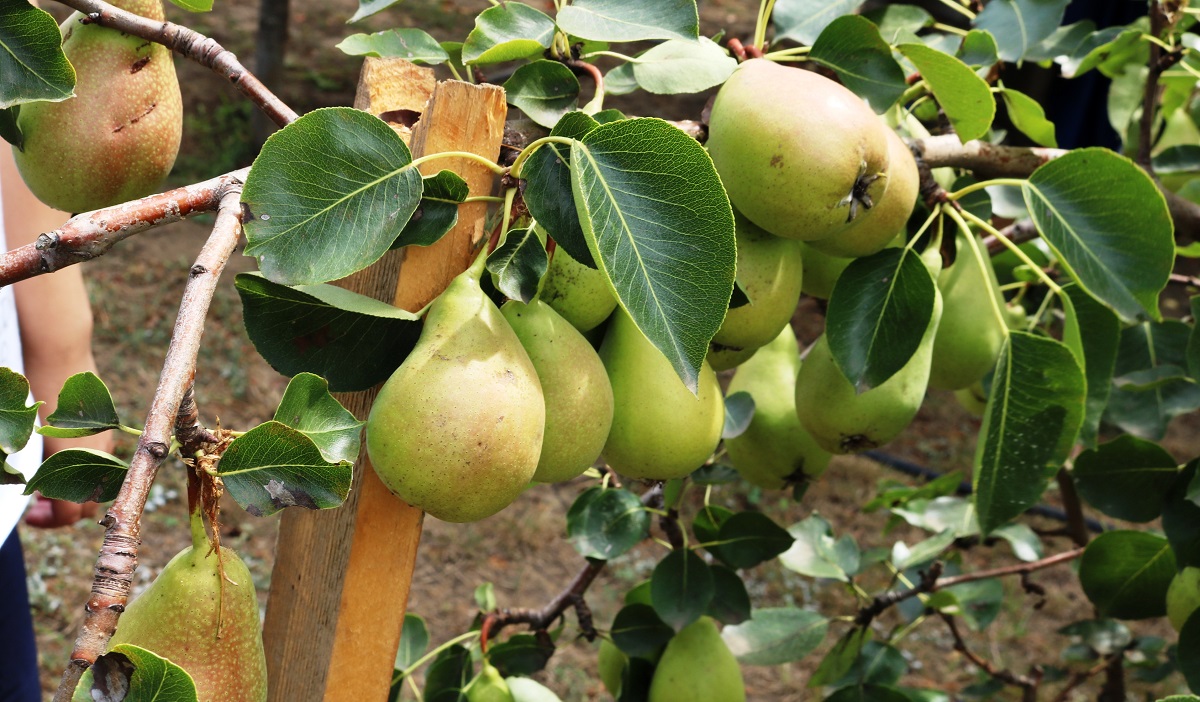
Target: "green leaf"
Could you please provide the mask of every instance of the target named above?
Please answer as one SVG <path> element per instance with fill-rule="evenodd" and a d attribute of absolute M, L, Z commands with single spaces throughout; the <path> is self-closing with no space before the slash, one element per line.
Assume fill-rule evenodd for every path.
<path fill-rule="evenodd" d="M 625 606 L 618 612 L 612 624 L 611 633 L 613 642 L 627 655 L 645 657 L 653 655 L 675 635 L 675 631 L 660 618 L 652 606 L 644 603 L 633 603 Z"/>
<path fill-rule="evenodd" d="M 462 48 L 462 61 L 466 64 L 483 65 L 523 59 L 537 55 L 550 46 L 556 29 L 554 20 L 537 9 L 519 2 L 507 2 L 488 8 L 475 17 L 475 27 L 469 34 Z"/>
<path fill-rule="evenodd" d="M 522 677 L 511 677 L 506 679 L 513 702 L 563 702 L 560 698 L 552 691 L 540 683 L 530 678 Z"/>
<path fill-rule="evenodd" d="M 912 702 L 916 698 L 911 698 L 904 692 L 891 687 L 876 685 L 866 684 L 840 688 L 824 700 L 824 702 Z"/>
<path fill-rule="evenodd" d="M 524 200 L 531 214 L 555 241 L 575 260 L 592 268 L 596 266 L 582 230 L 572 188 L 571 169 L 571 148 L 565 144 L 551 142 L 543 145 L 527 159 L 520 174 L 525 181 Z M 583 112 L 569 112 L 563 116 L 550 132 L 551 136 L 580 139 L 600 125 L 597 121 Z"/>
<path fill-rule="evenodd" d="M 788 550 L 795 540 L 787 531 L 761 512 L 740 512 L 731 516 L 721 524 L 717 537 L 717 542 L 707 549 L 716 557 L 732 568 L 739 569 L 749 568 L 776 557 Z"/>
<path fill-rule="evenodd" d="M 915 65 L 922 78 L 947 116 L 962 142 L 983 137 L 991 127 L 996 111 L 995 100 L 987 83 L 968 66 L 957 58 L 921 44 L 911 43 L 898 46 L 898 50 Z"/>
<path fill-rule="evenodd" d="M 1010 118 L 1014 126 L 1037 144 L 1049 147 L 1057 147 L 1054 124 L 1047 119 L 1043 107 L 1037 101 L 1021 92 L 1008 88 L 1003 88 L 1001 92 Z"/>
<path fill-rule="evenodd" d="M 521 110 L 534 122 L 548 128 L 554 127 L 562 115 L 576 107 L 580 89 L 579 81 L 569 67 L 558 61 L 539 60 L 518 67 L 504 84 L 508 102 Z"/>
<path fill-rule="evenodd" d="M 37 415 L 37 408 L 43 403 L 39 401 L 30 406 L 26 406 L 30 391 L 27 379 L 22 375 L 7 367 L 0 367 L 0 452 L 11 455 L 22 449 L 32 434 Z"/>
<path fill-rule="evenodd" d="M 1178 666 L 1188 685 L 1193 690 L 1200 690 L 1200 615 L 1194 612 L 1189 617 L 1180 631 L 1177 647 Z M 1196 697 L 1173 696 L 1159 702 L 1175 702 L 1182 699 L 1192 700 Z"/>
<path fill-rule="evenodd" d="M 31 495 L 36 491 L 41 492 L 46 497 L 80 503 L 89 501 L 106 502 L 116 498 L 128 470 L 128 465 L 114 456 L 97 450 L 82 448 L 73 448 L 59 451 L 43 461 L 36 473 L 27 483 L 24 494 Z"/>
<path fill-rule="evenodd" d="M 537 637 L 531 634 L 516 634 L 500 644 L 494 643 L 488 648 L 487 657 L 489 662 L 498 669 L 504 677 L 523 675 L 528 676 L 543 670 L 555 651 L 554 645 L 548 641 L 544 643 L 540 642 Z"/>
<path fill-rule="evenodd" d="M 1140 391 L 1113 386 L 1109 399 L 1105 419 L 1127 432 L 1146 439 L 1159 440 L 1165 436 L 1167 425 L 1173 417 L 1200 407 L 1200 385 L 1180 380 Z M 1187 348 L 1191 335 L 1191 328 L 1175 319 L 1160 323 L 1147 322 L 1123 329 L 1114 374 L 1119 377 L 1166 366 L 1185 367 Z"/>
<path fill-rule="evenodd" d="M 1088 544 L 1081 559 L 1079 573 L 1082 588 L 1101 616 L 1123 619 L 1142 619 L 1166 615 L 1166 591 L 1176 572 L 1176 559 L 1166 538 L 1148 533 L 1133 531 L 1111 531 L 1102 534 Z"/>
<path fill-rule="evenodd" d="M 993 536 L 1002 538 L 1009 542 L 1015 555 L 1021 560 L 1027 562 L 1033 562 L 1043 557 L 1043 548 L 1041 538 L 1031 527 L 1023 523 L 1009 523 L 992 532 Z"/>
<path fill-rule="evenodd" d="M 934 560 L 954 542 L 956 535 L 954 530 L 949 528 L 931 537 L 923 540 L 910 547 L 901 541 L 897 541 L 893 546 L 891 559 L 896 568 L 901 570 L 929 563 Z"/>
<path fill-rule="evenodd" d="M 1063 341 L 1072 351 L 1085 370 L 1087 388 L 1086 411 L 1078 442 L 1086 447 L 1095 447 L 1101 418 L 1108 403 L 1121 335 L 1120 322 L 1116 315 L 1073 282 L 1063 288 L 1065 294 L 1062 298 L 1065 316 L 1063 327 Z"/>
<path fill-rule="evenodd" d="M 827 339 L 834 358 L 846 378 L 861 392 L 880 385 L 904 367 L 916 351 L 931 320 L 935 301 L 936 287 L 927 269 L 916 252 L 910 249 L 888 248 L 870 256 L 854 260 L 839 277 L 829 300 L 826 324 Z"/>
<path fill-rule="evenodd" d="M 1174 484 L 1179 474 L 1179 468 L 1174 458 L 1159 445 L 1130 435 L 1124 435 L 1095 449 L 1085 451 L 1076 458 L 1071 472 L 1079 493 L 1089 504 L 1111 517 L 1131 522 L 1148 522 L 1160 516 L 1167 493 Z"/>
<path fill-rule="evenodd" d="M 692 527 L 697 540 L 703 543 L 715 542 L 718 538 L 720 527 L 735 513 L 731 510 L 716 504 L 706 504 L 696 512 Z"/>
<path fill-rule="evenodd" d="M 850 576 L 857 572 L 860 556 L 857 546 L 849 535 L 835 541 L 829 523 L 817 514 L 789 527 L 788 532 L 795 540 L 791 547 L 779 557 L 781 564 L 788 569 L 809 577 L 834 579 L 849 583 Z"/>
<path fill-rule="evenodd" d="M 347 461 L 353 463 L 359 455 L 362 428 L 366 422 L 359 421 L 330 394 L 327 381 L 319 376 L 302 372 L 291 379 L 272 419 L 297 430 L 309 437 L 318 448 L 326 460 L 332 462 Z"/>
<path fill-rule="evenodd" d="M 871 639 L 872 634 L 869 628 L 855 626 L 842 635 L 837 642 L 826 654 L 810 678 L 807 687 L 811 688 L 827 686 L 833 684 L 847 674 L 858 659 L 865 643 Z"/>
<path fill-rule="evenodd" d="M 862 4 L 862 0 L 776 0 L 771 18 L 775 26 L 775 42 L 787 39 L 811 46 L 829 25 L 843 16 L 848 15 L 858 6 Z"/>
<path fill-rule="evenodd" d="M 1143 29 L 1123 27 L 1110 27 L 1096 32 L 1082 41 L 1068 57 L 1059 60 L 1064 76 L 1068 78 L 1076 78 L 1095 68 L 1099 68 L 1107 77 L 1112 78 L 1119 73 L 1126 73 L 1131 76 L 1136 76 L 1136 71 L 1124 71 L 1125 67 L 1133 61 L 1144 65 L 1147 52 L 1142 38 L 1144 34 Z"/>
<path fill-rule="evenodd" d="M 818 613 L 793 607 L 755 609 L 750 620 L 738 625 L 726 627 L 722 632 L 722 638 L 739 662 L 748 665 L 772 666 L 800 660 L 817 648 L 823 642 L 828 626 L 828 621 Z"/>
<path fill-rule="evenodd" d="M 342 278 L 375 262 L 390 248 L 420 202 L 422 179 L 403 140 L 386 123 L 370 114 L 350 108 L 336 107 L 314 110 L 270 136 L 250 170 L 241 200 L 250 213 L 244 224 L 247 240 L 245 254 L 257 257 L 263 274 L 274 282 L 291 285 L 320 283 Z"/>
<path fill-rule="evenodd" d="M 1190 298 L 1190 304 L 1193 321 L 1185 352 L 1188 370 L 1192 377 L 1200 379 L 1200 295 Z"/>
<path fill-rule="evenodd" d="M 437 174 L 423 178 L 423 188 L 419 206 L 390 248 L 394 249 L 409 245 L 428 246 L 437 242 L 458 223 L 458 207 L 469 195 L 468 185 L 462 177 L 450 170 L 441 170 Z"/>
<path fill-rule="evenodd" d="M 741 479 L 740 474 L 730 465 L 723 463 L 708 463 L 698 468 L 688 477 L 694 484 L 703 486 L 729 484 L 737 482 Z"/>
<path fill-rule="evenodd" d="M 423 702 L 462 702 L 465 698 L 463 691 L 475 675 L 473 662 L 470 651 L 458 643 L 441 651 L 436 657 L 427 672 L 422 698 Z"/>
<path fill-rule="evenodd" d="M 530 228 L 509 231 L 504 241 L 488 258 L 486 264 L 488 270 L 494 277 L 496 288 L 507 297 L 529 304 L 538 292 L 538 284 L 548 267 L 549 260 L 546 251 L 534 230 Z"/>
<path fill-rule="evenodd" d="M 974 462 L 974 498 L 982 533 L 987 534 L 1036 503 L 1045 489 L 1047 480 L 1065 459 L 1082 423 L 1086 389 L 1083 372 L 1069 349 L 1057 341 L 1023 332 L 1010 332 L 997 363 Z"/>
<path fill-rule="evenodd" d="M 255 516 L 267 516 L 287 507 L 297 506 L 309 509 L 324 509 L 338 506 L 345 500 L 350 488 L 354 465 L 347 461 L 333 463 L 327 462 L 314 442 L 303 433 L 277 421 L 270 421 L 252 429 L 232 442 L 218 463 L 217 472 L 229 494 L 248 512 Z"/>
<path fill-rule="evenodd" d="M 494 584 L 490 582 L 485 582 L 476 587 L 474 593 L 474 598 L 480 612 L 490 612 L 495 611 L 498 607 L 495 593 Z"/>
<path fill-rule="evenodd" d="M 1112 619 L 1091 619 L 1072 623 L 1059 629 L 1058 633 L 1070 637 L 1073 642 L 1081 644 L 1100 655 L 1110 655 L 1126 649 L 1133 641 L 1133 637 L 1128 627 L 1122 622 Z"/>
<path fill-rule="evenodd" d="M 1050 61 L 1071 56 L 1080 45 L 1096 31 L 1095 23 L 1091 20 L 1084 20 L 1067 25 L 1062 25 L 1037 45 L 1029 47 L 1025 52 L 1025 59 L 1030 61 L 1039 62 Z"/>
<path fill-rule="evenodd" d="M 579 220 L 593 256 L 610 281 L 621 304 L 644 335 L 667 359 L 691 392 L 697 392 L 700 368 L 708 351 L 708 345 L 724 318 L 733 289 L 736 252 L 732 209 L 710 158 L 698 143 L 667 122 L 651 118 L 636 118 L 600 125 L 572 145 L 572 183 Z"/>
<path fill-rule="evenodd" d="M 988 31 L 996 38 L 1001 60 L 1008 62 L 1019 62 L 1027 52 L 1055 32 L 1061 23 L 1068 0 L 992 0 L 976 18 L 974 23 L 976 28 Z"/>
<path fill-rule="evenodd" d="M 423 618 L 417 615 L 406 612 L 402 629 L 402 634 L 395 662 L 395 667 L 405 673 L 423 656 L 428 648 L 430 637 L 427 626 Z"/>
<path fill-rule="evenodd" d="M 954 604 L 940 609 L 946 613 L 963 617 L 972 631 L 981 631 L 994 621 L 1001 611 L 1005 597 L 1004 585 L 997 577 L 982 580 L 967 582 L 946 589 L 940 592 L 953 596 Z"/>
<path fill-rule="evenodd" d="M 704 560 L 687 548 L 673 551 L 660 561 L 654 570 L 651 580 L 651 596 L 654 609 L 661 619 L 678 632 L 701 616 L 707 609 L 713 598 L 715 590 L 711 570 Z"/>
<path fill-rule="evenodd" d="M 287 377 L 307 371 L 325 377 L 334 391 L 353 391 L 364 390 L 388 378 L 416 343 L 422 325 L 415 315 L 382 302 L 329 285 L 294 288 L 274 283 L 256 274 L 243 273 L 236 277 L 235 284 L 242 301 L 246 330 L 258 353 L 277 371 Z"/>
<path fill-rule="evenodd" d="M 984 71 L 980 76 L 986 78 L 986 72 L 999 60 L 997 47 L 995 39 L 990 33 L 978 30 L 971 30 L 964 36 L 955 56 L 965 64 L 976 69 L 977 73 Z"/>
<path fill-rule="evenodd" d="M 882 37 L 890 44 L 895 42 L 897 35 L 902 32 L 914 34 L 925 28 L 934 24 L 935 18 L 926 10 L 917 6 L 889 4 L 862 14 L 876 25 Z"/>
<path fill-rule="evenodd" d="M 72 97 L 76 78 L 75 71 L 61 49 L 61 37 L 57 23 L 51 15 L 25 2 L 10 1 L 0 3 L 0 109 L 38 100 L 59 101 Z"/>
<path fill-rule="evenodd" d="M 359 6 L 355 13 L 346 23 L 351 23 L 359 21 L 377 13 L 399 2 L 401 0 L 358 0 Z"/>
<path fill-rule="evenodd" d="M 104 382 L 91 371 L 73 375 L 66 380 L 59 394 L 55 411 L 46 419 L 50 426 L 39 428 L 39 433 L 48 436 L 62 438 L 72 438 L 94 435 L 120 426 L 120 421 L 112 398 Z"/>
<path fill-rule="evenodd" d="M 0 109 L 0 137 L 20 150 L 23 146 L 23 135 L 17 122 L 17 117 L 19 113 L 19 106 L 15 106 L 8 108 Z"/>
<path fill-rule="evenodd" d="M 354 56 L 367 56 L 405 59 L 414 63 L 436 65 L 449 60 L 449 55 L 432 36 L 420 29 L 414 28 L 398 28 L 368 34 L 362 33 L 351 35 L 335 46 L 346 54 Z"/>
<path fill-rule="evenodd" d="M 213 0 L 171 0 L 172 4 L 185 10 L 192 12 L 208 12 L 212 10 L 213 4 Z"/>
<path fill-rule="evenodd" d="M 23 485 L 27 484 L 25 476 L 13 466 L 6 462 L 7 455 L 0 451 L 0 486 L 9 485 Z"/>
<path fill-rule="evenodd" d="M 751 615 L 751 602 L 744 583 L 738 574 L 730 569 L 720 565 L 714 565 L 710 567 L 714 585 L 714 595 L 706 613 L 724 624 L 738 624 L 749 619 Z"/>
<path fill-rule="evenodd" d="M 881 114 L 891 107 L 906 89 L 904 72 L 894 58 L 890 47 L 882 38 L 877 27 L 865 18 L 855 15 L 840 16 L 827 26 L 813 44 L 808 58 L 833 70 L 847 87 L 868 102 L 874 111 Z"/>
<path fill-rule="evenodd" d="M 895 685 L 907 671 L 908 663 L 903 654 L 894 646 L 870 640 L 865 642 L 860 654 L 844 677 L 833 684 L 840 686 L 858 684 Z"/>
<path fill-rule="evenodd" d="M 585 39 L 617 42 L 662 39 L 696 39 L 699 35 L 699 18 L 695 0 L 660 0 L 650 3 L 639 0 L 575 0 L 558 12 L 557 21 L 559 28 L 571 35 Z"/>
<path fill-rule="evenodd" d="M 649 529 L 651 518 L 637 496 L 628 490 L 591 488 L 581 494 L 575 501 L 567 514 L 567 536 L 573 547 L 584 557 L 606 560 L 614 558 L 628 551 L 644 539 Z"/>
<path fill-rule="evenodd" d="M 755 412 L 755 403 L 753 398 L 748 392 L 742 391 L 728 394 L 724 400 L 725 407 L 724 424 L 722 435 L 722 439 L 736 438 L 745 432 L 752 420 Z"/>
<path fill-rule="evenodd" d="M 615 96 L 627 95 L 641 89 L 633 74 L 633 64 L 627 62 L 617 66 L 605 74 L 604 86 L 606 95 Z"/>
<path fill-rule="evenodd" d="M 1200 566 L 1200 508 L 1194 500 L 1190 489 L 1191 483 L 1197 479 L 1197 465 L 1200 465 L 1200 460 L 1194 460 L 1181 471 L 1178 479 L 1166 498 L 1162 513 L 1162 528 L 1171 546 L 1176 558 L 1178 567 Z"/>
<path fill-rule="evenodd" d="M 1158 307 L 1158 294 L 1166 286 L 1174 261 L 1173 224 L 1163 196 L 1148 175 L 1128 159 L 1105 149 L 1089 148 L 1072 151 L 1038 168 L 1023 187 L 1026 204 L 1042 236 L 1084 289 L 1127 320 L 1162 319 Z"/>
<path fill-rule="evenodd" d="M 130 644 L 118 644 L 111 650 L 97 658 L 93 665 L 84 672 L 72 696 L 73 702 L 104 702 L 110 700 L 119 700 L 123 702 L 194 702 L 198 699 L 194 681 L 185 670 L 169 660 L 149 651 Z"/>
<path fill-rule="evenodd" d="M 670 40 L 657 45 L 637 57 L 632 69 L 636 82 L 649 93 L 659 94 L 697 93 L 725 82 L 737 66 L 737 60 L 718 44 L 705 37 L 701 37 L 697 40 Z"/>

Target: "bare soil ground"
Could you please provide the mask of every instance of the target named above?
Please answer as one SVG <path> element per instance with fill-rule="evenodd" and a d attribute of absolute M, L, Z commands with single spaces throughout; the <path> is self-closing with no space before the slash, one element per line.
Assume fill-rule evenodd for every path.
<path fill-rule="evenodd" d="M 443 641 L 468 628 L 476 611 L 472 592 L 481 582 L 492 581 L 501 607 L 540 606 L 562 589 L 582 562 L 564 539 L 566 510 L 584 485 L 577 482 L 529 490 L 514 507 L 476 525 L 453 525 L 427 520 L 409 610 L 426 618 L 434 641 Z M 212 222 L 199 218 L 128 240 L 86 269 L 96 320 L 95 344 L 102 373 L 127 424 L 139 424 L 154 389 L 187 271 Z M 360 60 L 342 55 L 333 45 L 350 33 L 420 25 L 440 39 L 462 39 L 484 3 L 409 0 L 355 28 L 343 24 L 357 6 L 355 0 L 293 0 L 291 40 L 282 97 L 300 111 L 351 103 Z M 271 417 L 286 382 L 256 355 L 244 332 L 232 275 L 254 268 L 254 260 L 236 255 L 212 307 L 196 378 L 204 421 L 242 430 Z M 102 531 L 95 523 L 50 531 L 22 531 L 33 594 L 44 690 L 54 689 L 79 627 Z M 881 480 L 904 478 L 865 458 L 840 458 L 801 502 L 736 485 L 717 489 L 713 500 L 732 506 L 755 506 L 787 526 L 817 511 L 865 548 L 920 540 L 922 533 L 903 527 L 885 534 L 886 514 L 861 512 Z M 1065 624 L 1091 616 L 1091 609 L 1067 565 L 1037 575 L 1047 591 L 1044 599 L 1021 595 L 1018 582 L 1006 582 L 1010 596 L 998 620 L 984 631 L 967 635 L 972 648 L 997 664 L 1023 673 L 1035 664 L 1064 666 L 1059 654 L 1070 643 L 1056 631 Z M 250 163 L 249 109 L 225 81 L 192 64 L 178 62 L 188 116 L 186 143 L 171 183 L 193 182 Z M 888 451 L 938 470 L 966 469 L 971 463 L 978 424 L 947 393 L 932 394 L 914 424 Z M 146 517 L 138 580 L 142 588 L 188 540 L 182 467 L 173 461 L 164 468 Z M 906 649 L 914 653 L 904 684 L 939 688 L 959 699 L 981 677 L 954 649 L 944 627 L 932 620 L 909 634 Z M 855 597 L 837 583 L 813 582 L 770 563 L 752 570 L 747 577 L 756 608 L 789 604 L 813 607 L 828 615 L 854 615 Z M 579 639 L 572 620 L 557 655 L 540 678 L 566 701 L 608 699 L 595 675 L 595 646 Z M 238 549 L 249 565 L 264 605 L 270 578 L 278 518 L 254 519 L 229 502 L 224 517 L 224 543 Z M 607 627 L 629 587 L 647 577 L 663 550 L 646 544 L 611 563 L 587 596 L 599 626 Z M 170 16 L 210 35 L 250 63 L 258 3 L 223 0 L 212 15 L 190 16 L 169 7 Z M 800 663 L 772 668 L 745 668 L 749 698 L 757 702 L 820 699 L 805 684 L 820 658 L 819 652 Z M 703 31 L 748 36 L 755 2 L 748 0 L 702 1 Z M 643 94 L 613 105 L 632 113 L 696 118 L 704 100 L 647 99 Z M 1006 545 L 973 547 L 966 553 L 964 570 L 1014 562 Z M 1182 455 L 1196 455 L 1195 416 L 1174 425 L 1170 445 Z M 1131 684 L 1131 694 L 1151 700 L 1182 687 L 1176 675 L 1157 685 Z M 806 341 L 819 334 L 820 318 L 815 306 L 803 305 L 796 323 Z M 1163 622 L 1133 623 L 1134 631 L 1174 638 Z M 128 457 L 134 445 L 132 437 L 120 436 L 117 454 Z M 827 650 L 847 626 L 835 622 L 822 650 Z M 883 635 L 899 621 L 887 616 L 877 626 Z M 1097 688 L 1084 686 L 1075 699 L 1093 698 Z M 1064 539 L 1053 539 L 1048 550 L 1069 548 Z"/>

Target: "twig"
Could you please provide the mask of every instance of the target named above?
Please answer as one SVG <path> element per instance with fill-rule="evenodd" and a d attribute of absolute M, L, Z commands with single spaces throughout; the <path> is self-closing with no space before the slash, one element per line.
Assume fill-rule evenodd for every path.
<path fill-rule="evenodd" d="M 209 212 L 217 209 L 223 195 L 232 185 L 244 182 L 250 169 L 242 169 L 212 179 L 111 207 L 75 216 L 58 229 L 40 235 L 35 242 L 0 254 L 0 287 L 101 256 L 121 240 L 159 225 L 173 223 L 202 212 Z"/>
<path fill-rule="evenodd" d="M 1071 475 L 1065 468 L 1060 468 L 1056 476 L 1063 507 L 1068 516 L 1067 523 L 1068 534 L 1077 546 L 1086 546 L 1089 540 L 1089 532 L 1083 512 L 1082 503 L 1075 488 Z"/>
<path fill-rule="evenodd" d="M 1037 689 L 1041 681 L 1041 674 L 1035 669 L 1034 675 L 1020 675 L 1006 669 L 997 668 L 994 664 L 975 653 L 968 648 L 952 616 L 943 613 L 939 613 L 940 618 L 945 622 L 954 640 L 954 648 L 963 655 L 973 664 L 994 679 L 1013 687 L 1021 688 L 1022 692 L 1022 698 L 1024 702 L 1037 702 Z"/>
<path fill-rule="evenodd" d="M 564 64 L 573 69 L 585 72 L 591 77 L 594 83 L 594 90 L 596 95 L 602 95 L 605 89 L 603 75 L 598 67 L 594 64 L 578 59 L 567 59 Z"/>
<path fill-rule="evenodd" d="M 277 97 L 256 77 L 242 65 L 233 53 L 225 49 L 214 40 L 186 27 L 169 22 L 151 20 L 118 8 L 102 0 L 59 0 L 64 4 L 86 15 L 87 21 L 118 30 L 165 46 L 173 51 L 198 63 L 229 79 L 238 90 L 248 98 L 279 126 L 284 126 L 297 119 L 298 114 Z"/>
<path fill-rule="evenodd" d="M 1035 239 L 1039 236 L 1039 232 L 1031 219 L 1025 219 L 1014 223 L 1003 229 L 999 232 L 1012 242 L 1019 245 Z M 982 240 L 990 256 L 995 256 L 1008 250 L 997 237 L 989 235 Z"/>
<path fill-rule="evenodd" d="M 107 528 L 96 564 L 91 595 L 85 607 L 86 616 L 53 702 L 69 702 L 82 674 L 104 650 L 126 605 L 137 563 L 137 550 L 140 543 L 141 517 L 150 489 L 160 466 L 168 454 L 173 429 L 186 392 L 192 386 L 205 317 L 220 276 L 241 235 L 240 184 L 230 184 L 222 194 L 217 218 L 212 233 L 191 269 L 163 369 L 138 446 L 119 494 L 100 523 Z"/>
<path fill-rule="evenodd" d="M 1104 658 L 1101 662 L 1086 670 L 1074 673 L 1066 686 L 1054 697 L 1054 702 L 1066 702 L 1069 698 L 1071 692 L 1086 681 L 1104 671 L 1112 664 L 1114 660 L 1122 660 L 1124 651 L 1122 651 Z"/>
<path fill-rule="evenodd" d="M 1148 72 L 1143 94 L 1142 111 L 1140 118 L 1137 157 L 1137 163 L 1154 177 L 1154 171 L 1151 156 L 1153 141 L 1153 131 L 1160 92 L 1160 78 L 1165 71 L 1180 61 L 1183 57 L 1182 51 L 1178 49 L 1167 52 L 1155 41 L 1151 41 L 1149 47 Z M 1173 23 L 1159 1 L 1151 1 L 1149 9 L 1150 35 L 1155 39 L 1160 39 Z"/>

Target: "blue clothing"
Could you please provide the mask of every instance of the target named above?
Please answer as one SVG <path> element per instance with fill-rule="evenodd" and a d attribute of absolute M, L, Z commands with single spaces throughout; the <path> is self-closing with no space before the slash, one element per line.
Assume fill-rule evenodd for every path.
<path fill-rule="evenodd" d="M 0 600 L 0 696 L 0 702 L 40 702 L 42 698 L 36 650 L 36 643 L 26 583 L 22 549 L 16 528 L 9 534 L 0 549 Z"/>

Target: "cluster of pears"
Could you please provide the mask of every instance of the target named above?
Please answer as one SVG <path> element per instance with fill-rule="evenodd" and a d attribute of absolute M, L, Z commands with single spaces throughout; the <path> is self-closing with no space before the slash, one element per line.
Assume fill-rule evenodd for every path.
<path fill-rule="evenodd" d="M 133 644 L 173 661 L 192 676 L 200 702 L 264 702 L 267 698 L 267 673 L 256 592 L 249 570 L 233 550 L 223 547 L 214 550 L 206 536 L 199 511 L 192 514 L 192 544 L 172 558 L 146 591 L 128 605 L 109 644 L 110 648 L 122 644 Z"/>
<path fill-rule="evenodd" d="M 17 121 L 24 143 L 13 151 L 18 169 L 32 192 L 47 205 L 62 211 L 78 213 L 106 207 L 150 194 L 155 190 L 174 164 L 182 136 L 182 99 L 170 49 L 95 23 L 84 23 L 85 15 L 75 12 L 61 24 L 62 49 L 76 70 L 75 96 L 61 102 L 36 102 L 21 106 Z M 156 20 L 164 20 L 162 0 L 111 0 L 116 7 Z"/>
<path fill-rule="evenodd" d="M 707 616 L 702 616 L 678 632 L 662 650 L 652 656 L 647 662 L 654 666 L 646 699 L 650 702 L 693 702 L 700 699 L 709 702 L 744 702 L 747 697 L 739 664 L 722 639 L 715 620 Z M 614 699 L 620 699 L 631 661 L 629 657 L 608 639 L 603 639 L 599 649 L 598 670 L 601 680 Z"/>

